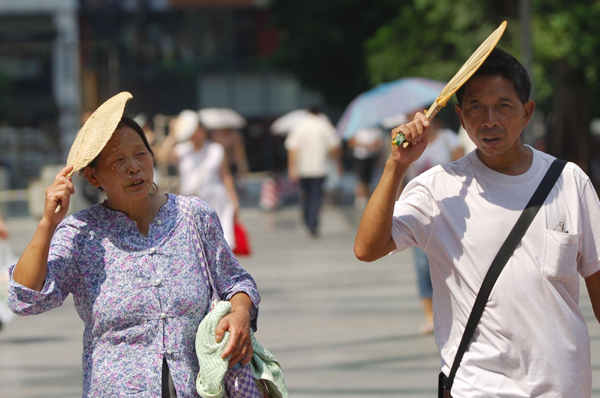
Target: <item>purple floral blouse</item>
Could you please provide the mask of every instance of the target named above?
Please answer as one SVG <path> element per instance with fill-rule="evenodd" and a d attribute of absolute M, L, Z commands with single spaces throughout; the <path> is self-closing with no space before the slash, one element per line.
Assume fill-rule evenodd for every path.
<path fill-rule="evenodd" d="M 96 205 L 64 219 L 55 232 L 50 249 L 46 282 L 40 293 L 17 284 L 11 277 L 9 285 L 9 306 L 17 314 L 28 315 L 41 313 L 61 305 L 69 293 L 73 294 L 76 309 L 85 325 L 83 340 L 83 397 L 160 397 L 163 356 L 167 361 L 179 398 L 198 397 L 194 384 L 199 370 L 194 343 L 197 327 L 209 308 L 209 294 L 203 281 L 199 260 L 183 215 L 178 205 L 182 197 L 168 194 L 168 200 L 151 224 L 147 238 L 141 235 L 134 222 L 121 212 L 113 211 L 101 205 Z M 239 264 L 224 239 L 218 218 L 214 210 L 200 199 L 191 198 L 190 205 L 201 234 L 208 265 L 217 289 L 222 299 L 228 299 L 238 292 L 248 293 L 254 305 L 252 317 L 254 330 L 260 298 L 253 278 Z"/>

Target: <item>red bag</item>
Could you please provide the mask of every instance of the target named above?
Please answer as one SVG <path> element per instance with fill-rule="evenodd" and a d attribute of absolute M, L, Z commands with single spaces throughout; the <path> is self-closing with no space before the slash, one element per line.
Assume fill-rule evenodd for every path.
<path fill-rule="evenodd" d="M 247 232 L 244 226 L 235 220 L 234 225 L 235 246 L 233 249 L 233 253 L 237 255 L 251 255 L 251 249 L 249 240 Z"/>

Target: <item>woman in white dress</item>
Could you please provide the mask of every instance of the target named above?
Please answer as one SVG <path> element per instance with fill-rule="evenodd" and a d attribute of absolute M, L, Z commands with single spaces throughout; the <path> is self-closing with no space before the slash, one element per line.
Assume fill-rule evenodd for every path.
<path fill-rule="evenodd" d="M 180 181 L 180 194 L 188 196 L 197 196 L 215 209 L 220 220 L 226 241 L 233 249 L 235 245 L 234 228 L 234 222 L 239 209 L 239 202 L 226 154 L 222 146 L 210 140 L 207 131 L 200 122 L 197 112 L 189 110 L 183 110 L 173 124 L 171 131 L 167 136 L 157 154 L 157 160 L 179 165 L 178 166 Z"/>

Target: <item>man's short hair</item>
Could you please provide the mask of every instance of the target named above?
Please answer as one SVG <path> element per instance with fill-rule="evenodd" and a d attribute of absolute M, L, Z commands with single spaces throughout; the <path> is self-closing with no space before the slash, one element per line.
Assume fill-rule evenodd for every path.
<path fill-rule="evenodd" d="M 500 75 L 512 82 L 516 92 L 523 105 L 529 100 L 531 89 L 531 82 L 530 77 L 526 69 L 516 58 L 504 51 L 498 48 L 494 48 L 488 57 L 481 66 L 462 87 L 457 90 L 456 94 L 459 106 L 461 106 L 466 84 L 472 79 L 479 76 Z"/>

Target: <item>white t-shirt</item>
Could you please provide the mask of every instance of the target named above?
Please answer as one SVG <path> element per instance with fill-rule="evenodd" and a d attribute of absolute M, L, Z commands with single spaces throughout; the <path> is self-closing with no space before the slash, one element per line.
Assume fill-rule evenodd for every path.
<path fill-rule="evenodd" d="M 458 148 L 460 144 L 457 134 L 450 129 L 440 129 L 437 134 L 436 139 L 428 143 L 422 155 L 416 161 L 411 164 L 407 173 L 407 179 L 412 179 L 427 170 L 436 165 L 450 163 L 452 160 L 452 152 Z"/>
<path fill-rule="evenodd" d="M 289 132 L 288 136 L 285 141 L 285 149 L 296 151 L 297 157 L 297 169 L 300 177 L 309 178 L 313 178 L 324 177 L 327 173 L 327 161 L 328 155 L 331 150 L 339 145 L 340 140 L 336 133 L 335 127 L 328 121 L 317 115 L 309 114 L 306 119 Z"/>
<path fill-rule="evenodd" d="M 579 307 L 579 274 L 584 278 L 600 271 L 600 203 L 590 180 L 577 165 L 569 163 L 496 282 L 471 343 L 459 367 L 453 387 L 453 396 L 462 397 L 533 397 L 589 398 L 591 393 L 590 343 L 586 324 Z M 398 251 L 415 245 L 423 249 L 429 257 L 434 295 L 435 338 L 442 357 L 442 370 L 448 374 L 474 302 L 487 270 L 554 158 L 533 148 L 533 163 L 524 175 L 509 176 L 491 170 L 480 161 L 475 150 L 452 164 L 436 166 L 413 180 L 407 185 L 395 207 L 392 234 Z M 566 232 L 554 228 L 562 222 Z"/>

